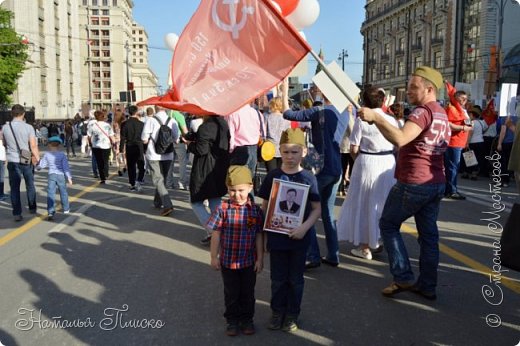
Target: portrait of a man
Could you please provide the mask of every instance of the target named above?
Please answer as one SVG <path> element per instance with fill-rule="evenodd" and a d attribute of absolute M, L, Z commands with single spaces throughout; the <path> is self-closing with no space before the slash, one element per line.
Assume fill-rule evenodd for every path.
<path fill-rule="evenodd" d="M 295 202 L 297 195 L 298 194 L 296 189 L 292 188 L 291 188 L 287 190 L 285 198 L 287 198 L 286 199 L 279 202 L 279 210 L 284 213 L 293 214 L 295 214 L 299 212 L 300 206 L 299 204 Z"/>

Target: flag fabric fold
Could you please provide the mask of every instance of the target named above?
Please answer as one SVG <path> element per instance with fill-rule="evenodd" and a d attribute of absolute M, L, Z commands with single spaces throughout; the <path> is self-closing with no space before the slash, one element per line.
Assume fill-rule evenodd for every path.
<path fill-rule="evenodd" d="M 197 10 L 179 38 L 172 61 L 171 68 L 173 86 L 162 98 L 164 107 L 185 111 L 195 114 L 211 114 L 226 115 L 233 112 L 259 95 L 270 89 L 286 77 L 297 64 L 311 49 L 293 26 L 287 22 L 268 0 L 240 0 L 236 1 L 216 0 L 202 0 Z M 151 104 L 149 99 L 140 103 Z"/>

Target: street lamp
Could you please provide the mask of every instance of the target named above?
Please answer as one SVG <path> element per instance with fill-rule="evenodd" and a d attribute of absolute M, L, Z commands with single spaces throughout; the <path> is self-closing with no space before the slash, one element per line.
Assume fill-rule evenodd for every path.
<path fill-rule="evenodd" d="M 343 49 L 342 50 L 341 54 L 340 52 L 337 60 L 342 62 L 342 69 L 344 72 L 345 68 L 345 58 L 348 58 L 348 54 L 347 50 Z"/>

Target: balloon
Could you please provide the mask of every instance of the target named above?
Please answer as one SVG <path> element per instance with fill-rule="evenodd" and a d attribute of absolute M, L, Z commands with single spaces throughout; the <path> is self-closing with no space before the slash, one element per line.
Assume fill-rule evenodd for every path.
<path fill-rule="evenodd" d="M 300 30 L 311 25 L 316 21 L 318 17 L 320 12 L 320 8 L 319 4 L 317 0 L 299 0 L 299 3 L 295 10 L 285 18 L 292 24 L 299 30 Z"/>
<path fill-rule="evenodd" d="M 174 51 L 174 50 L 179 39 L 178 35 L 174 33 L 168 33 L 164 38 L 164 40 L 166 47 L 172 51 Z"/>
<path fill-rule="evenodd" d="M 282 10 L 280 6 L 276 1 L 272 0 L 271 1 L 271 3 L 279 13 L 282 13 Z"/>
<path fill-rule="evenodd" d="M 292 13 L 297 7 L 300 1 L 301 0 L 272 0 L 277 3 L 281 9 L 282 15 L 285 17 Z"/>

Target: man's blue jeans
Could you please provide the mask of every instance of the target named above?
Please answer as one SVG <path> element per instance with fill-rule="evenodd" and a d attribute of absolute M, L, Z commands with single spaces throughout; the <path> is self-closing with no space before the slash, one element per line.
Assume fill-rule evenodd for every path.
<path fill-rule="evenodd" d="M 56 210 L 55 205 L 55 200 L 56 188 L 58 188 L 63 211 L 69 211 L 70 209 L 67 190 L 66 183 L 66 179 L 64 175 L 60 174 L 49 174 L 48 180 L 47 195 L 47 208 L 49 215 L 54 214 Z"/>
<path fill-rule="evenodd" d="M 317 178 L 319 194 L 321 198 L 321 216 L 324 228 L 328 253 L 326 257 L 329 261 L 339 263 L 339 249 L 336 225 L 336 221 L 334 219 L 334 211 L 336 196 L 336 192 L 340 183 L 341 176 L 332 176 L 320 174 L 315 177 Z M 314 226 L 309 230 L 311 239 L 307 255 L 307 260 L 314 263 L 319 263 L 321 256 Z"/>
<path fill-rule="evenodd" d="M 447 195 L 457 193 L 457 177 L 461 158 L 462 148 L 452 147 L 448 147 L 444 155 L 444 160 L 446 179 L 446 185 L 445 192 Z"/>
<path fill-rule="evenodd" d="M 437 221 L 440 202 L 444 194 L 445 183 L 416 185 L 397 182 L 392 188 L 387 198 L 379 224 L 384 245 L 388 253 L 390 269 L 396 283 L 401 284 L 414 284 L 414 277 L 406 248 L 400 232 L 400 228 L 403 222 L 410 217 L 414 216 L 418 234 L 418 242 L 420 247 L 419 266 L 420 274 L 416 284 L 421 291 L 435 293 L 437 282 L 437 271 L 439 259 L 438 232 Z"/>
<path fill-rule="evenodd" d="M 209 198 L 208 201 L 209 207 L 209 211 L 202 201 L 198 202 L 191 202 L 192 209 L 203 228 L 206 229 L 206 225 L 210 217 L 212 212 L 221 204 L 221 200 L 220 196 L 215 198 Z"/>
<path fill-rule="evenodd" d="M 25 182 L 27 194 L 28 206 L 31 212 L 36 212 L 36 192 L 34 183 L 33 166 L 31 165 L 23 165 L 19 163 L 9 162 L 8 163 L 9 180 L 11 193 L 11 202 L 13 210 L 12 213 L 14 216 L 21 215 L 22 213 L 20 190 L 21 181 L 23 176 Z"/>

